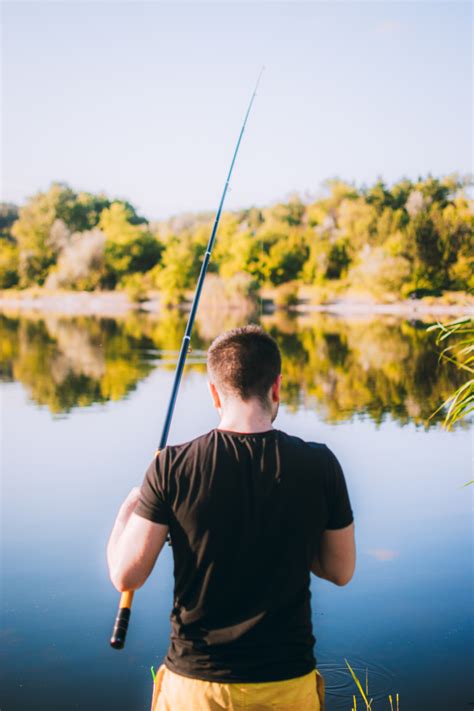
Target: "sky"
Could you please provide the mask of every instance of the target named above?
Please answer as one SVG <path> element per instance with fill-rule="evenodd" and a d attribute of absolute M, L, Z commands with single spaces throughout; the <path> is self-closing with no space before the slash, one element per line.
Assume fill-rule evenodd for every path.
<path fill-rule="evenodd" d="M 146 218 L 156 219 L 187 211 L 216 209 L 240 128 L 261 65 L 266 67 L 242 143 L 226 203 L 227 209 L 271 204 L 296 192 L 303 197 L 317 195 L 324 181 L 336 177 L 366 185 L 381 177 L 390 184 L 400 178 L 472 172 L 473 66 L 473 4 L 461 1 L 295 2 L 79 2 L 2 2 L 2 199 L 20 204 L 53 181 L 67 182 L 72 188 L 128 199 Z"/>

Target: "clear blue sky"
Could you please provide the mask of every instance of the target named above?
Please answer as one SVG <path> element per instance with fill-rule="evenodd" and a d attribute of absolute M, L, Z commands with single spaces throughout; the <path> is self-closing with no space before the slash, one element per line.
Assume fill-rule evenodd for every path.
<path fill-rule="evenodd" d="M 369 184 L 380 175 L 389 182 L 430 172 L 437 174 L 472 171 L 472 4 L 467 2 L 242 2 L 238 3 L 66 2 L 4 2 L 2 145 L 3 199 L 19 202 L 55 180 L 67 181 L 72 187 L 127 198 L 149 218 L 164 217 L 181 211 L 216 208 L 239 129 L 260 65 L 267 65 L 240 153 L 226 207 L 270 204 L 294 191 L 315 193 L 324 179 L 336 176 Z"/>

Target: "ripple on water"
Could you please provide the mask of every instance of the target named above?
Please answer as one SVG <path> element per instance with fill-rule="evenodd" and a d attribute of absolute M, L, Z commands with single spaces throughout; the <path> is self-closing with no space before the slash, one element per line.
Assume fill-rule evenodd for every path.
<path fill-rule="evenodd" d="M 352 658 L 348 660 L 365 692 L 366 678 L 368 673 L 368 699 L 373 698 L 375 702 L 387 698 L 389 694 L 395 695 L 397 691 L 396 686 L 396 681 L 394 672 L 380 664 L 369 663 L 357 658 Z M 325 681 L 326 695 L 333 697 L 346 699 L 346 701 L 352 699 L 353 694 L 360 695 L 348 667 L 344 664 L 322 663 L 317 666 Z"/>

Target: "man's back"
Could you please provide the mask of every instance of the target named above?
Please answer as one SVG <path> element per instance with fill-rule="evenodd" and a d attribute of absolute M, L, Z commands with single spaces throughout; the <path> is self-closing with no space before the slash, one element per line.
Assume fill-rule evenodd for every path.
<path fill-rule="evenodd" d="M 175 564 L 175 587 L 171 642 L 165 662 L 169 669 L 185 676 L 221 682 L 262 682 L 299 677 L 314 669 L 309 582 L 311 564 L 318 552 L 319 541 L 324 530 L 344 528 L 352 522 L 352 513 L 343 475 L 337 460 L 326 446 L 306 443 L 277 430 L 247 434 L 216 429 L 190 442 L 164 449 L 148 468 L 136 513 L 153 522 L 169 525 Z"/>

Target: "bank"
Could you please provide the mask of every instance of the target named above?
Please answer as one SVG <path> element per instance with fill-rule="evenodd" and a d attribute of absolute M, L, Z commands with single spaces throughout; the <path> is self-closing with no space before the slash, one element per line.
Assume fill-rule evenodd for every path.
<path fill-rule="evenodd" d="M 270 312 L 281 309 L 298 313 L 316 312 L 320 311 L 344 314 L 391 314 L 413 319 L 420 315 L 431 315 L 438 317 L 474 316 L 474 296 L 463 292 L 448 292 L 439 297 L 431 296 L 415 299 L 384 299 L 379 301 L 368 295 L 360 294 L 342 294 L 321 298 L 320 294 L 309 287 L 302 287 L 289 296 L 288 290 L 275 288 L 262 290 L 254 298 L 256 311 Z M 71 316 L 92 315 L 107 317 L 114 317 L 122 315 L 133 310 L 140 310 L 155 313 L 161 309 L 159 292 L 149 292 L 147 299 L 139 302 L 131 300 L 125 291 L 90 291 L 48 290 L 37 287 L 21 290 L 11 289 L 0 291 L 0 311 L 7 313 L 33 311 L 62 314 Z M 238 308 L 240 304 L 229 300 L 225 304 L 219 296 L 219 308 Z M 214 297 L 209 293 L 206 300 L 205 288 L 201 308 L 207 308 Z M 181 307 L 186 308 L 192 298 L 192 293 L 188 293 Z"/>

